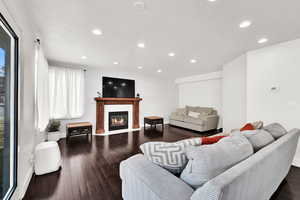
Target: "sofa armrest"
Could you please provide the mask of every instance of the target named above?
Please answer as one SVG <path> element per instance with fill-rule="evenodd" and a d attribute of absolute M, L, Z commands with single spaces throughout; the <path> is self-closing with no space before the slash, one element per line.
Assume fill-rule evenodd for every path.
<path fill-rule="evenodd" d="M 121 162 L 120 167 L 120 174 L 122 181 L 122 195 L 124 200 L 139 200 L 141 199 L 146 200 L 150 199 L 159 200 L 166 200 L 170 199 L 175 200 L 189 200 L 194 190 L 180 179 L 172 174 L 166 170 L 148 160 L 145 156 L 140 154 L 133 156 L 126 160 Z"/>
<path fill-rule="evenodd" d="M 217 115 L 211 115 L 207 116 L 201 118 L 206 122 L 204 123 L 207 130 L 217 129 L 218 128 L 219 116 Z"/>

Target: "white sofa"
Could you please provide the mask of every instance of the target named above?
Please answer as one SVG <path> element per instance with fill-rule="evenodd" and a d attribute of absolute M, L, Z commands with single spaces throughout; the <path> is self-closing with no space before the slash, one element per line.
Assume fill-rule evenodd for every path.
<path fill-rule="evenodd" d="M 178 108 L 175 112 L 171 113 L 171 115 L 169 119 L 169 124 L 171 125 L 189 129 L 202 132 L 210 130 L 217 129 L 218 125 L 219 117 L 217 113 L 217 111 L 212 108 L 206 107 L 197 107 L 187 106 L 184 108 Z M 193 117 L 188 114 L 191 112 L 198 113 L 198 117 Z"/>

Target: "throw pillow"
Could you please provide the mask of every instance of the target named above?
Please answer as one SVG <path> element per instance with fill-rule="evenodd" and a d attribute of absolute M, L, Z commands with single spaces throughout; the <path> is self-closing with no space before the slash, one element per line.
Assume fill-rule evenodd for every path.
<path fill-rule="evenodd" d="M 263 126 L 263 121 L 258 121 L 250 123 L 253 125 L 254 129 L 261 129 Z"/>
<path fill-rule="evenodd" d="M 212 144 L 216 143 L 223 138 L 227 136 L 215 136 L 213 137 L 205 137 L 201 138 L 202 142 L 201 144 L 203 145 L 206 144 Z"/>
<path fill-rule="evenodd" d="M 191 111 L 189 111 L 188 114 L 188 116 L 195 118 L 199 118 L 200 113 Z"/>
<path fill-rule="evenodd" d="M 262 128 L 267 131 L 276 139 L 277 139 L 282 136 L 286 134 L 287 132 L 287 131 L 281 124 L 277 123 L 273 123 L 268 125 Z"/>
<path fill-rule="evenodd" d="M 255 152 L 266 146 L 274 141 L 274 139 L 272 135 L 266 131 L 262 130 L 254 130 L 250 131 L 244 131 L 239 133 L 241 134 L 247 138 L 252 145 L 254 149 Z"/>
<path fill-rule="evenodd" d="M 240 129 L 240 131 L 252 130 L 256 130 L 255 129 L 251 123 L 247 123 L 245 126 Z"/>
<path fill-rule="evenodd" d="M 176 113 L 179 115 L 183 115 L 184 117 L 187 113 L 187 112 L 186 108 L 178 108 L 176 111 Z"/>
<path fill-rule="evenodd" d="M 146 157 L 154 163 L 166 169 L 175 174 L 181 173 L 188 161 L 185 151 L 186 147 L 191 146 L 201 145 L 201 140 L 198 136 L 198 138 L 193 138 L 179 141 L 174 143 L 160 142 L 150 142 L 140 145 L 140 148 Z"/>
<path fill-rule="evenodd" d="M 187 148 L 187 156 L 189 161 L 186 167 L 183 171 L 180 177 L 181 179 L 195 189 L 201 186 L 210 180 L 224 172 L 239 162 L 245 159 L 253 154 L 253 148 L 249 141 L 245 137 L 241 135 L 235 135 L 237 136 L 227 137 L 221 140 L 217 143 L 210 145 L 205 145 L 197 147 L 192 147 Z"/>

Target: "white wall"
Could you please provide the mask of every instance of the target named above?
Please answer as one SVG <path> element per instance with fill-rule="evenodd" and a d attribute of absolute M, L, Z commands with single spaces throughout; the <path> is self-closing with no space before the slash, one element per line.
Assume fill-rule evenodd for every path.
<path fill-rule="evenodd" d="M 287 129 L 296 128 L 300 128 L 300 94 L 298 90 L 299 85 L 300 63 L 300 39 L 291 41 L 253 51 L 249 52 L 247 55 L 248 64 L 247 69 L 247 120 L 251 121 L 259 119 L 263 120 L 265 123 L 278 122 L 282 123 Z M 298 150 L 295 160 L 300 167 L 300 147 Z M 270 88 L 275 87 L 280 88 L 277 90 L 272 92 Z"/>
<path fill-rule="evenodd" d="M 24 193 L 28 183 L 32 174 L 32 164 L 30 161 L 35 143 L 34 114 L 34 50 L 35 50 L 34 46 L 35 32 L 32 26 L 32 22 L 28 19 L 24 9 L 24 1 L 10 0 L 0 0 L 0 11 L 13 28 L 19 37 L 20 41 L 20 64 L 19 62 L 20 78 L 19 88 L 20 92 L 19 103 L 19 123 L 18 144 L 19 148 L 18 159 L 18 175 L 17 188 L 12 199 L 20 199 L 20 195 Z"/>
<path fill-rule="evenodd" d="M 214 107 L 218 112 L 220 116 L 219 127 L 222 127 L 222 76 L 221 72 L 216 72 L 212 73 L 206 74 L 196 76 L 177 79 L 176 82 L 178 85 L 179 107 L 185 107 L 186 105 L 195 106 L 210 107 Z"/>
<path fill-rule="evenodd" d="M 111 70 L 92 68 L 88 68 L 85 76 L 86 82 L 85 87 L 86 87 L 85 91 L 86 95 L 85 104 L 85 113 L 83 117 L 79 119 L 69 120 L 64 120 L 62 123 L 62 127 L 65 127 L 65 124 L 69 122 L 82 121 L 90 121 L 93 125 L 93 130 L 95 130 L 96 114 L 96 103 L 94 99 L 97 95 L 97 91 L 100 91 L 102 94 L 102 76 L 106 76 L 129 79 L 134 79 L 136 87 L 136 93 L 140 93 L 141 97 L 143 99 L 140 103 L 140 124 L 143 125 L 143 120 L 144 116 L 154 115 L 163 116 L 165 119 L 165 123 L 168 123 L 168 118 L 171 113 L 177 108 L 177 93 L 176 86 L 173 80 L 166 80 L 158 78 L 142 75 L 138 73 L 134 73 L 124 72 L 117 70 Z"/>
<path fill-rule="evenodd" d="M 235 128 L 241 127 L 245 124 L 246 120 L 246 70 L 247 62 L 246 55 L 243 55 L 228 63 L 223 66 L 223 73 L 222 96 L 222 100 L 223 128 L 225 132 L 227 132 Z"/>

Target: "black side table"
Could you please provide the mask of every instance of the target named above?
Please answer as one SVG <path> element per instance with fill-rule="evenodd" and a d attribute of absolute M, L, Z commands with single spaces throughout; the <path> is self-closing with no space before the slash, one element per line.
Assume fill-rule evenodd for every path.
<path fill-rule="evenodd" d="M 148 116 L 150 117 L 145 117 L 144 120 L 144 130 L 146 130 L 146 124 L 150 124 L 152 130 L 152 128 L 153 124 L 156 130 L 156 125 L 159 124 L 163 125 L 162 126 L 162 132 L 164 129 L 164 121 L 163 117 L 155 116 Z"/>

